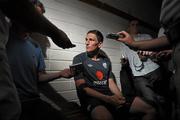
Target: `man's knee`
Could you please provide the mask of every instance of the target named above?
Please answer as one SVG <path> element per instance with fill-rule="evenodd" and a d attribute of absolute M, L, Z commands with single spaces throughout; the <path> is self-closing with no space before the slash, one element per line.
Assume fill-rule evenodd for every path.
<path fill-rule="evenodd" d="M 94 108 L 91 113 L 91 118 L 94 120 L 113 120 L 113 118 L 110 112 L 103 106 L 98 106 Z"/>

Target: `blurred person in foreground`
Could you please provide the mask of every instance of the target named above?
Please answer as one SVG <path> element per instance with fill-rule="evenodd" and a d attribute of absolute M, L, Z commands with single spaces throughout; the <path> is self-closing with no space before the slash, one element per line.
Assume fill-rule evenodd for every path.
<path fill-rule="evenodd" d="M 0 3 L 0 87 L 1 91 L 0 96 L 0 119 L 3 120 L 18 120 L 21 111 L 20 108 L 20 104 L 18 98 L 16 89 L 12 79 L 12 77 L 9 66 L 6 53 L 6 44 L 8 40 L 9 32 L 9 22 L 8 18 L 10 18 L 10 20 L 20 24 L 24 26 L 25 27 L 27 31 L 39 32 L 48 36 L 52 38 L 52 39 L 59 47 L 66 48 L 74 47 L 74 46 L 71 42 L 67 36 L 63 31 L 59 29 L 43 16 L 37 12 L 37 11 L 32 4 L 27 0 L 1 0 Z"/>
<path fill-rule="evenodd" d="M 20 120 L 31 120 L 35 119 L 51 120 L 49 119 L 57 120 L 62 119 L 62 120 L 66 119 L 61 112 L 53 108 L 51 105 L 40 99 L 40 97 L 38 89 L 38 84 L 41 82 L 48 82 L 62 77 L 67 78 L 73 77 L 69 69 L 65 69 L 61 71 L 57 72 L 48 73 L 45 71 L 45 67 L 44 58 L 42 54 L 42 52 L 38 44 L 30 37 L 28 32 L 20 25 L 15 23 L 16 22 L 12 22 L 12 25 L 10 31 L 9 40 L 7 46 L 7 53 L 9 60 L 9 62 L 13 77 L 18 93 L 21 103 L 21 107 L 22 111 L 21 115 Z M 21 56 L 16 56 L 19 55 Z"/>

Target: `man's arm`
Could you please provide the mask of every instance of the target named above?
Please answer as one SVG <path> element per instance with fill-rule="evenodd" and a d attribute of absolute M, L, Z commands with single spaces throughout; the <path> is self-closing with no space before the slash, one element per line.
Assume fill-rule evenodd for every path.
<path fill-rule="evenodd" d="M 109 78 L 109 87 L 111 91 L 114 95 L 113 94 L 113 99 L 116 104 L 117 101 L 118 105 L 117 103 L 118 106 L 124 104 L 125 102 L 125 96 L 124 98 L 118 87 L 114 80 L 111 78 Z"/>
<path fill-rule="evenodd" d="M 108 101 L 108 96 L 105 95 L 97 91 L 92 89 L 93 88 L 89 88 L 86 84 L 85 80 L 83 79 L 78 79 L 80 80 L 75 80 L 75 84 L 78 89 L 83 91 L 88 95 L 99 99 L 104 101 Z"/>
<path fill-rule="evenodd" d="M 38 76 L 39 75 L 38 79 L 39 77 L 39 82 L 47 82 L 52 81 L 58 78 L 63 78 L 61 77 L 66 78 L 71 78 L 73 76 L 70 70 L 71 69 L 65 69 L 59 72 L 49 73 L 44 72 L 46 71 L 39 72 Z"/>
<path fill-rule="evenodd" d="M 109 78 L 109 87 L 112 93 L 113 93 L 118 96 L 122 96 L 122 95 L 118 87 L 112 78 Z"/>
<path fill-rule="evenodd" d="M 157 38 L 149 40 L 134 41 L 134 40 L 127 32 L 123 31 L 118 33 L 120 34 L 124 34 L 125 36 L 124 38 L 120 38 L 116 41 L 118 41 L 122 42 L 135 49 L 146 50 L 157 50 L 168 47 L 170 44 L 170 43 L 167 38 L 168 37 L 164 36 Z"/>
<path fill-rule="evenodd" d="M 161 37 L 149 40 L 136 41 L 132 43 L 132 47 L 134 47 L 138 49 L 145 50 L 153 50 L 166 49 L 170 44 L 166 36 L 163 36 Z"/>
<path fill-rule="evenodd" d="M 42 15 L 38 13 L 33 4 L 28 1 L 30 0 L 7 0 L 3 2 L 2 1 L 0 7 L 3 12 L 13 21 L 17 22 L 20 24 L 21 24 L 29 30 L 28 32 L 38 32 L 42 34 L 46 35 L 52 38 L 53 42 L 60 47 L 64 48 L 68 48 L 76 46 L 72 44 L 68 37 L 63 31 L 59 29 L 47 19 Z"/>
<path fill-rule="evenodd" d="M 76 80 L 75 83 L 77 88 L 84 91 L 87 95 L 91 96 L 106 102 L 112 104 L 116 106 L 120 105 L 126 101 L 120 101 L 118 97 L 114 95 L 112 96 L 105 95 L 87 86 L 86 85 L 86 84 L 84 79 L 78 79 L 80 80 Z"/>

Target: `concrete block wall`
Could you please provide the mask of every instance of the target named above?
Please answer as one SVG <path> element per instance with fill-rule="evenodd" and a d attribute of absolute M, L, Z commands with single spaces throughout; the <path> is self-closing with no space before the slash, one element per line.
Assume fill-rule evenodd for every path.
<path fill-rule="evenodd" d="M 68 49 L 64 49 L 58 48 L 49 38 L 51 46 L 50 47 L 47 51 L 47 57 L 45 61 L 46 63 L 46 69 L 48 72 L 52 72 L 61 70 L 65 68 L 69 67 L 70 64 L 72 64 L 72 60 L 74 56 L 84 51 L 85 51 L 85 39 L 84 39 L 87 32 L 88 31 L 92 29 L 97 29 L 101 31 L 104 35 L 109 32 L 117 32 L 121 30 L 126 29 L 128 23 L 129 22 L 124 19 L 112 14 L 106 12 L 92 6 L 86 4 L 77 0 L 41 0 L 43 3 L 45 7 L 46 11 L 45 16 L 59 28 L 66 32 L 69 37 L 74 44 L 76 44 L 75 48 Z M 118 86 L 120 87 L 119 77 L 119 73 L 121 69 L 120 61 L 121 53 L 121 47 L 120 49 L 121 44 L 118 42 L 108 39 L 105 38 L 104 41 L 103 49 L 108 55 L 111 59 L 112 63 L 112 69 L 116 77 Z M 76 90 L 73 79 L 66 79 L 62 78 L 54 81 L 50 82 L 50 85 L 54 88 L 56 92 L 65 98 L 66 100 L 71 101 L 79 102 L 76 94 Z"/>

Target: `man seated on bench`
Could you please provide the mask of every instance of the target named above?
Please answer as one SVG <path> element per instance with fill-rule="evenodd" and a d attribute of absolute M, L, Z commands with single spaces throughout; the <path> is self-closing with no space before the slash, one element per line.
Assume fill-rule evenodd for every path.
<path fill-rule="evenodd" d="M 101 54 L 100 49 L 102 47 L 103 41 L 103 36 L 101 32 L 97 30 L 90 30 L 87 34 L 85 39 L 86 51 L 74 57 L 73 61 L 73 65 L 74 64 L 82 63 L 83 68 L 81 72 L 76 74 L 75 74 L 74 78 L 77 90 L 78 97 L 79 97 L 82 108 L 88 112 L 92 120 L 104 120 L 123 119 L 125 114 L 129 112 L 134 113 L 142 113 L 142 119 L 145 120 L 156 120 L 156 112 L 154 108 L 150 105 L 143 101 L 141 98 L 137 97 L 129 98 L 127 96 L 125 100 L 125 98 L 121 93 L 113 79 L 112 74 L 111 67 L 111 63 L 108 57 L 103 54 Z"/>

